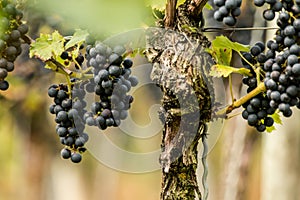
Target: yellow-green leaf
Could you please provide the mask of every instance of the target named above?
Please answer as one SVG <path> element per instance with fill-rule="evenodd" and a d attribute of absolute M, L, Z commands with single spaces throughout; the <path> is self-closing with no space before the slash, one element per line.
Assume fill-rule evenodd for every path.
<path fill-rule="evenodd" d="M 153 16 L 157 19 L 163 19 L 164 17 L 164 12 L 163 11 L 156 8 L 153 8 L 152 11 Z"/>
<path fill-rule="evenodd" d="M 219 36 L 217 37 L 212 42 L 213 49 L 214 48 L 229 48 L 235 51 L 240 52 L 242 51 L 247 52 L 250 50 L 250 47 L 246 45 L 245 45 L 235 42 L 230 41 L 227 37 L 223 36 Z"/>
<path fill-rule="evenodd" d="M 279 124 L 283 125 L 282 124 L 282 121 L 280 116 L 278 112 L 276 112 L 270 116 L 273 118 L 274 122 L 274 123 Z"/>
<path fill-rule="evenodd" d="M 250 72 L 250 70 L 245 68 L 235 68 L 230 66 L 217 64 L 212 66 L 210 71 L 210 75 L 214 77 L 228 77 L 230 74 L 235 73 L 236 73 L 248 76 L 251 75 Z"/>
<path fill-rule="evenodd" d="M 231 62 L 232 54 L 232 49 L 228 48 L 220 48 L 212 47 L 212 49 L 207 49 L 206 51 L 210 54 L 212 55 L 218 65 L 219 64 L 223 65 L 227 65 L 229 66 Z"/>
<path fill-rule="evenodd" d="M 278 112 L 276 112 L 269 117 L 273 118 L 274 122 L 274 124 L 278 124 L 282 125 L 282 121 L 280 116 Z M 275 126 L 274 125 L 270 127 L 267 127 L 266 131 L 269 133 L 270 133 L 275 130 L 276 130 Z"/>
<path fill-rule="evenodd" d="M 69 49 L 69 48 L 74 46 L 77 45 L 79 46 L 85 41 L 87 36 L 89 35 L 88 31 L 84 30 L 77 29 L 73 35 L 70 41 L 69 40 L 65 46 L 65 49 Z"/>
<path fill-rule="evenodd" d="M 275 126 L 274 125 L 270 127 L 268 127 L 266 128 L 266 132 L 270 133 L 275 130 L 276 130 Z"/>
<path fill-rule="evenodd" d="M 177 7 L 181 5 L 182 4 L 184 4 L 186 0 L 178 0 Z"/>
<path fill-rule="evenodd" d="M 213 10 L 212 4 L 211 6 L 208 2 L 207 2 L 204 7 L 205 8 L 208 10 Z"/>
<path fill-rule="evenodd" d="M 39 38 L 35 39 L 37 40 L 31 44 L 30 49 L 30 57 L 36 56 L 37 57 L 44 61 L 46 61 L 52 58 L 53 57 L 60 55 L 64 50 L 64 42 L 65 40 L 63 36 L 59 34 L 59 32 L 58 31 L 54 31 L 51 35 L 49 34 L 43 34 L 41 33 Z"/>

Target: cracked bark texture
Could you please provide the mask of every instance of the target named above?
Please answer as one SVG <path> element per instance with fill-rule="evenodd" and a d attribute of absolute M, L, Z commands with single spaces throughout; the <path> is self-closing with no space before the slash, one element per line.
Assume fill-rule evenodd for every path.
<path fill-rule="evenodd" d="M 197 148 L 199 139 L 206 134 L 206 124 L 211 118 L 211 111 L 214 93 L 213 95 L 212 83 L 208 75 L 208 71 L 213 63 L 212 58 L 205 52 L 205 48 L 209 47 L 210 43 L 200 30 L 202 19 L 201 10 L 206 1 L 188 0 L 176 9 L 176 1 L 168 0 L 166 8 L 166 17 L 160 23 L 160 28 L 149 28 L 147 32 L 147 43 L 146 56 L 153 65 L 153 69 L 151 75 L 152 80 L 160 87 L 163 93 L 162 108 L 159 114 L 164 126 L 161 148 L 162 152 L 160 158 L 160 162 L 163 174 L 162 183 L 161 199 L 166 200 L 191 199 L 202 199 L 197 180 L 196 170 L 198 162 L 197 155 Z"/>

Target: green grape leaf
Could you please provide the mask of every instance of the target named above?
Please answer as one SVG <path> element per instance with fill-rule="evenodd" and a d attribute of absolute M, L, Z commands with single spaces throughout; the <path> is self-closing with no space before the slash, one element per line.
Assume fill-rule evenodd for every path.
<path fill-rule="evenodd" d="M 276 130 L 275 126 L 274 125 L 270 127 L 266 127 L 266 132 L 270 133 L 275 130 Z"/>
<path fill-rule="evenodd" d="M 232 57 L 232 49 L 226 48 L 219 48 L 213 47 L 210 49 L 206 49 L 207 52 L 212 55 L 215 60 L 217 63 L 222 65 L 226 65 L 230 66 L 231 61 Z"/>
<path fill-rule="evenodd" d="M 164 12 L 156 8 L 153 8 L 152 11 L 153 16 L 157 19 L 163 19 L 165 14 L 164 13 Z"/>
<path fill-rule="evenodd" d="M 240 52 L 242 51 L 247 52 L 251 49 L 250 48 L 248 45 L 244 45 L 239 43 L 230 41 L 227 37 L 223 36 L 219 36 L 217 37 L 212 42 L 212 47 L 215 48 L 229 48 L 235 51 Z"/>
<path fill-rule="evenodd" d="M 272 117 L 274 121 L 274 123 L 282 125 L 282 121 L 280 116 L 278 112 L 276 112 L 269 117 Z"/>
<path fill-rule="evenodd" d="M 59 32 L 58 31 L 54 31 L 51 35 L 49 34 L 43 34 L 41 33 L 39 38 L 37 38 L 35 42 L 33 42 L 30 46 L 30 57 L 36 56 L 37 57 L 44 61 L 46 61 L 58 55 L 62 55 L 61 54 L 64 50 L 64 42 L 65 40 L 63 36 L 59 34 Z"/>
<path fill-rule="evenodd" d="M 236 73 L 248 76 L 251 75 L 250 72 L 250 70 L 245 68 L 235 68 L 230 66 L 218 64 L 212 66 L 209 75 L 215 77 L 228 77 L 230 74 L 235 73 Z"/>
<path fill-rule="evenodd" d="M 65 49 L 69 49 L 69 48 L 74 46 L 76 45 L 80 46 L 84 41 L 85 43 L 86 38 L 89 34 L 88 31 L 79 29 L 77 29 L 70 40 L 66 43 L 65 48 Z"/>
<path fill-rule="evenodd" d="M 185 3 L 186 0 L 178 0 L 177 7 Z"/>
<path fill-rule="evenodd" d="M 213 10 L 212 4 L 211 6 L 209 3 L 206 3 L 204 7 L 205 9 L 209 10 Z"/>
<path fill-rule="evenodd" d="M 274 124 L 278 124 L 282 125 L 282 121 L 280 116 L 278 112 L 276 112 L 269 117 L 273 118 L 274 122 Z M 267 129 L 265 130 L 269 133 L 270 133 L 275 130 L 276 130 L 275 126 L 274 125 L 270 127 L 265 128 Z"/>

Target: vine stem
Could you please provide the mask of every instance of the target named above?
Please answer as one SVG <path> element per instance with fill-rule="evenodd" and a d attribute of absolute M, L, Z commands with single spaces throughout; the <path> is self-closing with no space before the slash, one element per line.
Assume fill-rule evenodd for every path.
<path fill-rule="evenodd" d="M 216 113 L 217 116 L 223 116 L 231 112 L 235 109 L 239 107 L 248 101 L 252 98 L 265 91 L 266 91 L 266 88 L 263 82 L 261 82 L 256 88 L 246 95 L 235 101 L 230 105 L 221 110 Z"/>
<path fill-rule="evenodd" d="M 175 18 L 175 14 L 177 2 L 177 0 L 167 0 L 166 8 L 165 11 L 166 13 L 164 21 L 165 21 L 165 27 L 173 27 L 174 25 Z"/>
<path fill-rule="evenodd" d="M 201 136 L 202 136 L 202 144 L 203 146 L 202 159 L 201 159 L 204 171 L 203 170 L 202 180 L 203 190 L 204 188 L 203 200 L 207 200 L 208 199 L 209 191 L 207 180 L 208 174 L 208 168 L 207 157 L 208 151 L 207 134 L 207 126 L 205 123 L 204 128 L 204 130 Z"/>
<path fill-rule="evenodd" d="M 229 76 L 228 79 L 229 77 L 229 82 L 230 92 L 232 103 L 235 101 L 234 94 L 233 95 L 232 81 L 232 77 L 230 74 Z"/>
<path fill-rule="evenodd" d="M 214 27 L 206 27 L 201 29 L 204 32 L 212 32 L 229 31 L 243 31 L 260 30 L 271 30 L 278 29 L 278 27 L 250 27 L 236 28 L 232 27 L 234 28 L 230 28 Z"/>

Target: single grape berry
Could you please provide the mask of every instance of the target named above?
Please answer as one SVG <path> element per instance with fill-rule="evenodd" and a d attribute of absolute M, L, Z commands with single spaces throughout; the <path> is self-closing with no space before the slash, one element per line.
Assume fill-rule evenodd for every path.
<path fill-rule="evenodd" d="M 221 6 L 225 5 L 225 0 L 214 0 L 213 2 L 216 6 L 221 7 Z"/>
<path fill-rule="evenodd" d="M 6 69 L 2 68 L 0 68 L 0 80 L 2 80 L 6 78 L 8 74 Z"/>
<path fill-rule="evenodd" d="M 253 126 L 258 122 L 258 118 L 256 114 L 250 114 L 247 119 L 248 120 L 248 124 L 251 126 Z"/>
<path fill-rule="evenodd" d="M 82 159 L 82 158 L 81 154 L 77 153 L 73 153 L 71 156 L 71 161 L 74 163 L 79 163 Z"/>
<path fill-rule="evenodd" d="M 18 28 L 18 31 L 23 35 L 27 33 L 29 29 L 28 27 L 29 26 L 25 24 L 21 24 Z"/>
<path fill-rule="evenodd" d="M 64 60 L 68 59 L 69 55 L 70 54 L 66 51 L 62 52 L 63 53 L 59 56 Z"/>
<path fill-rule="evenodd" d="M 265 0 L 254 0 L 254 4 L 259 7 L 263 6 L 265 2 Z"/>
<path fill-rule="evenodd" d="M 223 22 L 225 25 L 232 26 L 236 24 L 236 19 L 235 18 L 231 16 L 228 16 L 223 18 Z"/>
<path fill-rule="evenodd" d="M 69 159 L 71 156 L 71 151 L 68 149 L 65 148 L 61 150 L 61 154 L 62 158 L 67 159 Z"/>
<path fill-rule="evenodd" d="M 269 21 L 274 19 L 275 17 L 275 12 L 273 10 L 269 9 L 265 10 L 264 9 L 263 16 L 266 20 L 270 20 Z"/>
<path fill-rule="evenodd" d="M 0 82 L 0 90 L 4 91 L 8 89 L 9 87 L 9 83 L 7 81 L 3 80 L 1 81 Z"/>
<path fill-rule="evenodd" d="M 10 35 L 10 38 L 13 40 L 18 40 L 21 36 L 21 34 L 19 30 L 13 30 Z"/>

